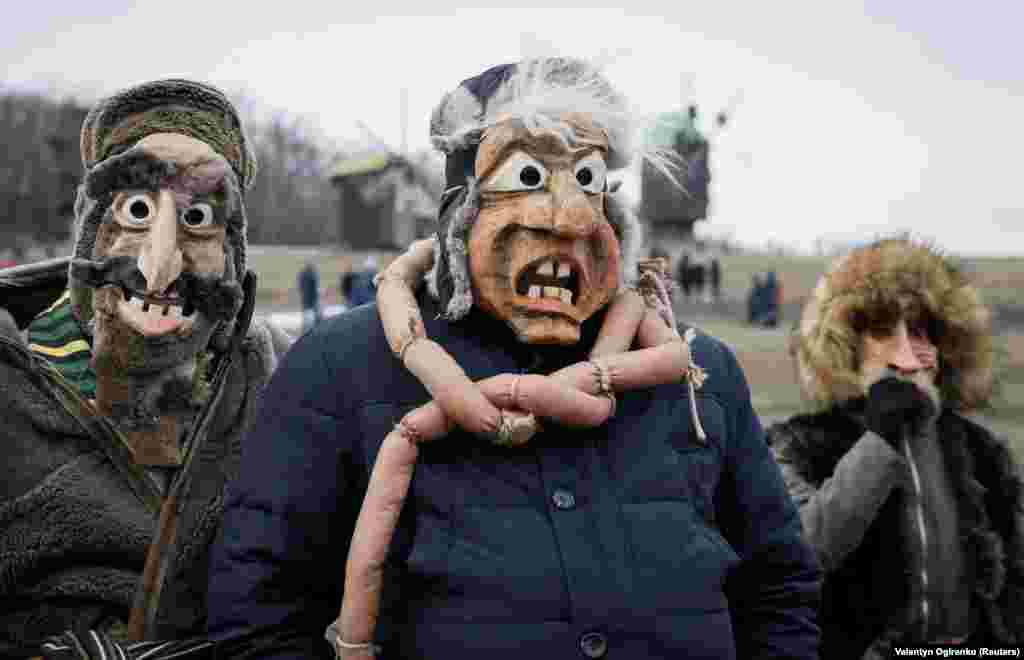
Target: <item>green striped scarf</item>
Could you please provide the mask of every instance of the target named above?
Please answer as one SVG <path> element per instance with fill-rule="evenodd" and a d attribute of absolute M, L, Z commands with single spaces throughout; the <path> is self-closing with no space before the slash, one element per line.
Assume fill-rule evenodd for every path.
<path fill-rule="evenodd" d="M 88 338 L 82 330 L 72 311 L 69 291 L 65 291 L 60 298 L 31 322 L 28 329 L 29 348 L 35 354 L 46 360 L 56 368 L 66 380 L 73 384 L 86 399 L 95 399 L 96 377 L 91 364 L 91 347 Z"/>

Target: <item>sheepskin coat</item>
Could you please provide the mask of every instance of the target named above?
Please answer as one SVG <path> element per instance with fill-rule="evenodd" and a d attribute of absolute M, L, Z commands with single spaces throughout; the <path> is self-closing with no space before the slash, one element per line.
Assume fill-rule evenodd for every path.
<path fill-rule="evenodd" d="M 90 628 L 103 630 L 127 621 L 155 527 L 162 488 L 132 461 L 126 445 L 109 420 L 94 413 L 84 396 L 45 359 L 31 351 L 18 333 L 0 334 L 0 437 L 4 455 L 0 467 L 0 657 L 16 656 L 19 650 L 31 649 L 46 636 Z M 200 631 L 205 619 L 206 551 L 219 523 L 222 504 L 221 488 L 238 465 L 243 427 L 250 418 L 259 392 L 291 340 L 261 323 L 254 323 L 234 353 L 222 383 L 209 399 L 212 415 L 189 493 L 182 504 L 177 539 L 157 614 L 157 635 L 165 639 Z"/>

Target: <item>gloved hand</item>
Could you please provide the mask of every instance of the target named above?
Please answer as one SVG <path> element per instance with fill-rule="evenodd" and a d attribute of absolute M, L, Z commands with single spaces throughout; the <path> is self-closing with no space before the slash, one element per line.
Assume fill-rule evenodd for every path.
<path fill-rule="evenodd" d="M 934 404 L 929 396 L 917 386 L 911 382 L 890 376 L 882 379 L 875 383 L 869 388 L 865 413 L 865 423 L 868 429 L 879 435 L 895 448 L 898 448 L 900 439 L 906 431 L 916 432 L 924 422 L 931 418 L 936 412 Z"/>

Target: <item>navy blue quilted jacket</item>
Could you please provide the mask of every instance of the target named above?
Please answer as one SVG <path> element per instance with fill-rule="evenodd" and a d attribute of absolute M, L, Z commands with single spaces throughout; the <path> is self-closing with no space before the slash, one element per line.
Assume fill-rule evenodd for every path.
<path fill-rule="evenodd" d="M 688 658 L 692 660 L 817 658 L 818 569 L 801 536 L 800 522 L 753 411 L 745 379 L 732 353 L 721 343 L 698 332 L 693 354 L 710 375 L 696 399 L 708 443 L 697 442 L 685 386 L 669 385 L 620 395 L 616 416 L 600 429 L 570 430 L 551 424 L 524 449 L 495 448 L 459 431 L 424 448 L 392 547 L 377 637 L 386 658 L 631 658 Z M 208 631 L 218 639 L 262 629 L 250 655 L 265 658 L 332 657 L 323 630 L 338 614 L 348 542 L 374 459 L 383 439 L 405 412 L 429 399 L 426 392 L 389 351 L 374 304 L 331 319 L 303 337 L 287 355 L 266 390 L 256 422 L 244 440 L 240 477 L 229 488 L 222 535 L 212 551 Z M 476 312 L 457 324 L 439 320 L 431 300 L 420 297 L 429 336 L 443 345 L 474 380 L 500 373 L 546 373 L 584 358 L 602 319 L 588 321 L 579 347 L 539 349 L 516 343 L 505 326 Z"/>

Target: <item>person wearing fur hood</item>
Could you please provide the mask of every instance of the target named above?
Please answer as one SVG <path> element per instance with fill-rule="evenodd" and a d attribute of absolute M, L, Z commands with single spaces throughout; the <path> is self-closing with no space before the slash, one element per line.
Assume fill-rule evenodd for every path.
<path fill-rule="evenodd" d="M 931 246 L 907 237 L 883 239 L 850 252 L 823 275 L 806 305 L 792 342 L 802 392 L 818 409 L 771 426 L 767 436 L 800 511 L 806 536 L 825 572 L 821 617 L 824 659 L 889 658 L 893 646 L 929 643 L 991 645 L 1024 643 L 1024 517 L 1021 476 L 1006 445 L 981 425 L 963 415 L 986 404 L 993 385 L 993 353 L 988 311 L 965 276 Z"/>

